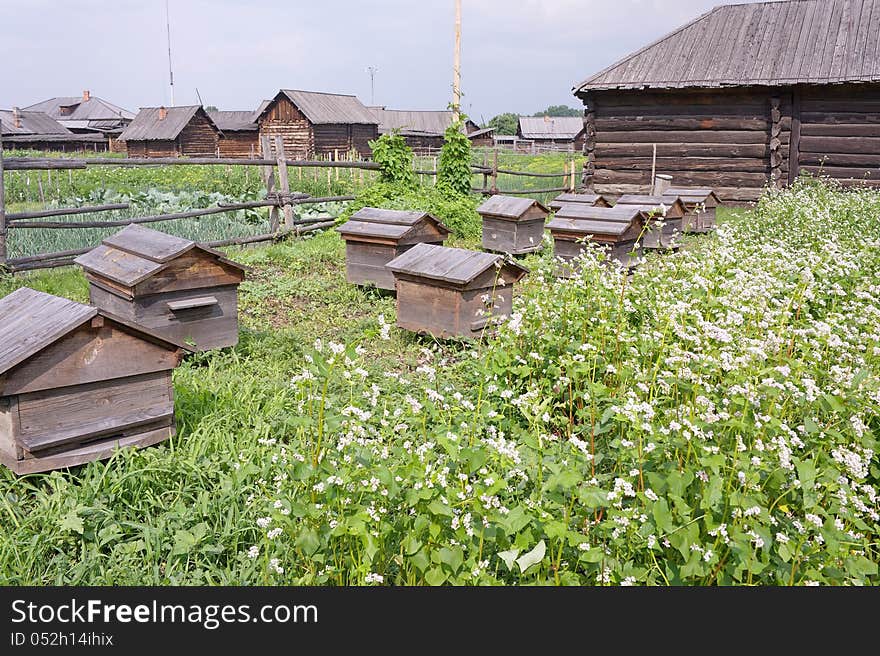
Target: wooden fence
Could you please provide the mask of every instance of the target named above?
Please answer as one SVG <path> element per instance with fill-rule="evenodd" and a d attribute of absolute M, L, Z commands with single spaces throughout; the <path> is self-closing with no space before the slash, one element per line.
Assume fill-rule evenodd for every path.
<path fill-rule="evenodd" d="M 7 239 L 10 230 L 103 228 L 195 218 L 238 210 L 266 207 L 270 208 L 269 223 L 270 231 L 264 234 L 209 242 L 209 246 L 229 246 L 273 241 L 292 235 L 296 236 L 332 226 L 335 220 L 327 217 L 306 219 L 295 217 L 295 206 L 329 202 L 354 200 L 354 196 L 337 196 L 315 197 L 291 192 L 289 169 L 295 167 L 379 170 L 381 165 L 373 162 L 329 160 L 287 160 L 283 144 L 277 136 L 274 142 L 276 157 L 247 159 L 229 158 L 79 158 L 4 158 L 2 136 L 0 134 L 0 270 L 15 272 L 67 266 L 79 255 L 92 249 L 86 248 L 8 258 Z M 6 213 L 3 171 L 30 170 L 72 170 L 98 166 L 125 167 L 203 165 L 256 166 L 267 189 L 266 198 L 262 200 L 223 204 L 189 211 L 113 220 L 55 221 L 43 220 L 55 217 L 129 209 L 128 203 L 50 209 L 28 212 Z M 483 176 L 483 186 L 471 190 L 485 195 L 500 194 L 520 195 L 549 193 L 576 190 L 577 178 L 575 160 L 561 173 L 536 173 L 499 168 L 497 151 L 493 163 L 472 167 L 473 173 Z M 499 190 L 497 184 L 498 174 L 537 178 L 563 178 L 565 185 L 546 189 Z M 268 137 L 263 136 L 261 145 L 262 153 L 271 152 Z M 414 170 L 418 175 L 437 176 L 436 165 L 433 170 Z"/>

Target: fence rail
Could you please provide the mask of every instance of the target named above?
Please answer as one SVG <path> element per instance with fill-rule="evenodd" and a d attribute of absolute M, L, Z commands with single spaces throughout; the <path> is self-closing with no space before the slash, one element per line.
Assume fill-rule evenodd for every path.
<path fill-rule="evenodd" d="M 355 200 L 353 195 L 316 197 L 290 192 L 288 168 L 306 168 L 380 170 L 381 166 L 375 162 L 339 160 L 292 160 L 285 157 L 283 143 L 276 136 L 273 148 L 267 137 L 261 139 L 261 152 L 276 152 L 277 158 L 250 158 L 246 159 L 222 157 L 124 158 L 98 157 L 91 158 L 3 157 L 3 142 L 0 136 L 0 269 L 15 272 L 71 265 L 75 257 L 89 251 L 91 247 L 8 258 L 7 240 L 9 231 L 35 229 L 63 230 L 118 227 L 129 225 L 198 218 L 227 212 L 266 207 L 270 209 L 269 222 L 270 232 L 258 235 L 230 238 L 206 243 L 214 247 L 260 243 L 304 234 L 332 226 L 334 221 L 326 217 L 299 220 L 293 213 L 293 206 Z M 267 191 L 265 199 L 226 204 L 180 212 L 119 219 L 112 218 L 77 221 L 47 221 L 43 219 L 130 209 L 129 203 L 122 203 L 77 207 L 58 208 L 6 214 L 3 171 L 49 171 L 58 170 L 79 170 L 91 167 L 154 167 L 194 166 L 216 165 L 258 167 Z M 576 190 L 575 161 L 560 173 L 544 173 L 514 170 L 498 167 L 498 150 L 491 165 L 485 157 L 483 164 L 470 167 L 473 174 L 483 176 L 483 187 L 472 189 L 473 193 L 523 195 Z M 498 174 L 514 177 L 535 178 L 561 178 L 565 185 L 546 189 L 498 190 Z M 416 175 L 433 176 L 438 175 L 436 157 L 432 169 L 424 170 L 414 166 Z"/>

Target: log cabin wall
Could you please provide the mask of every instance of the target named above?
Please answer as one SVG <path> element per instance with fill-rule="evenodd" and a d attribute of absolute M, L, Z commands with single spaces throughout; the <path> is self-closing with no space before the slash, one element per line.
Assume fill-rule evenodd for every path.
<path fill-rule="evenodd" d="M 799 169 L 815 173 L 821 172 L 833 178 L 861 180 L 872 186 L 880 186 L 880 84 L 845 84 L 846 85 L 800 87 L 796 89 L 799 111 L 795 125 L 799 136 L 794 141 Z"/>
<path fill-rule="evenodd" d="M 273 102 L 263 116 L 259 123 L 259 136 L 268 136 L 272 149 L 272 156 L 274 156 L 274 137 L 279 135 L 282 139 L 286 156 L 291 159 L 308 159 L 315 153 L 315 139 L 312 125 L 308 120 L 293 104 L 289 99 L 282 97 Z"/>
<path fill-rule="evenodd" d="M 126 148 L 128 157 L 136 158 L 159 157 L 173 157 L 181 154 L 179 148 L 178 142 L 174 141 L 151 140 L 149 141 L 126 141 Z"/>
<path fill-rule="evenodd" d="M 217 130 L 203 113 L 199 112 L 195 114 L 189 122 L 180 133 L 178 139 L 181 155 L 191 157 L 213 157 L 217 154 L 219 136 Z"/>
<path fill-rule="evenodd" d="M 352 134 L 352 147 L 358 152 L 360 156 L 366 158 L 371 157 L 372 151 L 369 142 L 378 138 L 378 125 L 372 124 L 351 124 Z"/>
<path fill-rule="evenodd" d="M 596 192 L 609 194 L 644 193 L 651 184 L 653 145 L 657 146 L 656 172 L 671 174 L 675 185 L 710 187 L 716 190 L 721 198 L 728 201 L 754 201 L 771 178 L 771 151 L 779 178 L 788 179 L 788 151 L 791 135 L 792 93 L 790 89 L 747 88 L 735 89 L 649 91 L 625 90 L 590 92 L 585 100 L 587 139 L 584 149 L 588 157 L 585 180 Z"/>
<path fill-rule="evenodd" d="M 352 138 L 352 130 L 353 126 L 348 124 L 321 124 L 313 126 L 314 138 L 314 153 L 317 155 L 325 155 L 333 156 L 337 153 L 341 154 L 347 152 L 353 147 Z"/>
<path fill-rule="evenodd" d="M 254 158 L 260 155 L 259 136 L 258 131 L 226 131 L 223 138 L 219 139 L 219 149 L 220 157 L 247 158 Z"/>

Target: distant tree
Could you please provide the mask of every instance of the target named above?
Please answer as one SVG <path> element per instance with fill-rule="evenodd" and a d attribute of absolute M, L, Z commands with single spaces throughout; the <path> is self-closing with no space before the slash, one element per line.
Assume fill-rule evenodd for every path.
<path fill-rule="evenodd" d="M 487 127 L 494 128 L 496 135 L 516 135 L 520 118 L 517 114 L 508 112 L 509 113 L 503 113 L 494 117 L 488 122 Z"/>
<path fill-rule="evenodd" d="M 219 111 L 217 107 L 213 105 L 209 105 L 205 107 L 205 111 L 210 112 L 215 112 Z"/>
<path fill-rule="evenodd" d="M 580 116 L 582 115 L 583 110 L 574 108 L 564 105 L 551 105 L 545 111 L 536 112 L 533 116 L 537 117 L 544 116 L 557 117 Z"/>

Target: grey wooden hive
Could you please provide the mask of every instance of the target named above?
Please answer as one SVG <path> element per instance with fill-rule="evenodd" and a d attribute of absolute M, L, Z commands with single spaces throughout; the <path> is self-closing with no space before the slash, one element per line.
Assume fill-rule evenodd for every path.
<path fill-rule="evenodd" d="M 564 276 L 571 276 L 575 269 L 570 263 L 588 247 L 590 243 L 606 248 L 609 263 L 616 262 L 630 269 L 637 264 L 642 252 L 641 246 L 635 246 L 644 229 L 644 215 L 638 207 L 618 206 L 613 208 L 595 207 L 582 205 L 565 205 L 548 224 L 554 244 L 554 255 L 563 260 L 565 264 L 559 272 Z"/>
<path fill-rule="evenodd" d="M 438 338 L 479 336 L 492 317 L 510 316 L 514 286 L 529 270 L 508 260 L 501 255 L 426 244 L 419 244 L 386 265 L 395 275 L 397 290 L 397 326 L 411 331 L 430 334 Z"/>
<path fill-rule="evenodd" d="M 482 217 L 482 245 L 485 250 L 516 255 L 539 251 L 543 246 L 542 242 L 545 222 L 550 210 L 534 199 L 494 195 L 481 204 L 476 210 Z"/>
<path fill-rule="evenodd" d="M 611 203 L 602 195 L 582 193 L 562 193 L 552 200 L 548 207 L 554 211 L 560 210 L 564 204 L 585 204 L 590 206 L 611 207 Z"/>
<path fill-rule="evenodd" d="M 394 276 L 384 265 L 419 243 L 442 244 L 450 234 L 450 230 L 434 216 L 426 212 L 389 210 L 366 207 L 353 214 L 351 219 L 336 229 L 346 242 L 346 275 L 348 282 L 360 285 L 372 284 L 381 289 L 395 290 Z"/>
<path fill-rule="evenodd" d="M 686 214 L 683 221 L 683 232 L 704 233 L 709 232 L 716 227 L 716 218 L 717 208 L 721 203 L 720 199 L 712 189 L 706 188 L 694 188 L 670 187 L 663 193 L 668 196 L 679 197 L 686 209 Z"/>
<path fill-rule="evenodd" d="M 82 464 L 111 456 L 119 447 L 152 445 L 174 435 L 174 404 L 171 374 L 187 346 L 96 308 L 23 287 L 0 300 L 0 323 L 4 336 L 0 350 L 0 462 L 20 475 Z"/>
<path fill-rule="evenodd" d="M 90 302 L 100 308 L 141 325 L 171 339 L 193 345 L 196 350 L 202 351 L 236 345 L 238 338 L 238 287 L 244 278 L 246 268 L 230 260 L 222 253 L 191 241 L 131 224 L 115 235 L 103 240 L 102 245 L 75 260 L 84 270 L 90 286 Z"/>
<path fill-rule="evenodd" d="M 647 227 L 642 239 L 643 248 L 653 250 L 667 250 L 677 248 L 680 244 L 680 239 L 683 229 L 683 219 L 687 212 L 685 206 L 678 198 L 668 194 L 661 196 L 627 194 L 620 197 L 615 206 L 632 206 L 641 209 L 645 218 Z M 662 229 L 655 225 L 662 220 Z"/>

